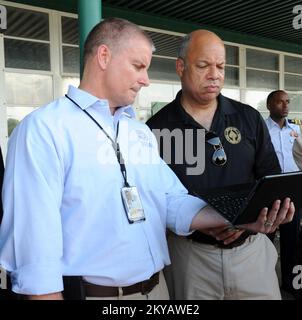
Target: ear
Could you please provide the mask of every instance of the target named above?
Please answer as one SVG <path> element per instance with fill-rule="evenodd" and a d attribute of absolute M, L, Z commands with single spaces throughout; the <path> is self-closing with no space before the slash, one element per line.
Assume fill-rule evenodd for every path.
<path fill-rule="evenodd" d="M 100 45 L 97 50 L 97 59 L 98 63 L 101 68 L 101 69 L 105 70 L 106 69 L 109 62 L 111 58 L 111 52 L 109 48 L 105 45 Z"/>
<path fill-rule="evenodd" d="M 183 59 L 181 58 L 177 58 L 176 63 L 176 71 L 179 77 L 181 78 L 183 75 L 183 74 L 185 68 L 185 64 Z"/>

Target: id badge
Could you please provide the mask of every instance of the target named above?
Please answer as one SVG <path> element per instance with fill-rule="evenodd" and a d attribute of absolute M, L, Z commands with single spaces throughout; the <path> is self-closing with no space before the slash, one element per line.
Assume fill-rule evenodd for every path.
<path fill-rule="evenodd" d="M 121 192 L 123 203 L 129 223 L 133 223 L 138 222 L 145 220 L 145 216 L 141 201 L 139 195 L 138 191 L 136 187 L 122 187 Z"/>

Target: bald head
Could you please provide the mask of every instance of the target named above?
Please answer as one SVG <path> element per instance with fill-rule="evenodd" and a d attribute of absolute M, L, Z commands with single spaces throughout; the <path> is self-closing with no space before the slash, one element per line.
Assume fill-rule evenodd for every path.
<path fill-rule="evenodd" d="M 197 30 L 190 33 L 183 37 L 182 41 L 180 45 L 178 53 L 178 57 L 183 59 L 184 60 L 185 60 L 188 52 L 191 48 L 192 47 L 194 48 L 197 44 L 200 46 L 205 46 L 210 43 L 212 44 L 216 44 L 218 46 L 224 47 L 223 41 L 214 33 L 210 31 L 200 29 L 202 30 Z"/>

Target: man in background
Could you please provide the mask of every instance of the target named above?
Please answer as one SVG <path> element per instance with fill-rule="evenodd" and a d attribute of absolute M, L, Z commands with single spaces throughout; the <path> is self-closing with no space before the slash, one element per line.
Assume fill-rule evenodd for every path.
<path fill-rule="evenodd" d="M 270 93 L 267 98 L 267 108 L 271 115 L 265 120 L 271 137 L 272 142 L 283 173 L 298 171 L 299 169 L 293 157 L 293 146 L 295 141 L 301 133 L 299 125 L 291 123 L 288 119 L 290 100 L 288 94 L 282 90 L 277 90 Z M 292 281 L 294 276 L 293 269 L 295 265 L 301 264 L 297 258 L 300 229 L 301 210 L 298 210 L 295 215 L 292 222 L 286 225 L 280 227 L 280 253 L 282 289 L 296 295 L 297 291 L 293 287 Z M 268 237 L 273 241 L 275 236 L 275 232 Z"/>

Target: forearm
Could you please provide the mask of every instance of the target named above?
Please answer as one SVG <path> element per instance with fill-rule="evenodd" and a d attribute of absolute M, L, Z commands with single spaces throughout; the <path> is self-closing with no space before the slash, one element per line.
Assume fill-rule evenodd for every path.
<path fill-rule="evenodd" d="M 55 293 L 42 295 L 30 295 L 28 296 L 28 300 L 64 300 L 63 296 L 61 292 L 59 292 Z"/>
<path fill-rule="evenodd" d="M 217 213 L 214 209 L 209 206 L 207 206 L 200 210 L 199 212 L 193 219 L 190 228 L 191 232 L 193 230 L 201 230 L 210 228 L 221 227 L 225 227 L 230 225 L 224 218 Z"/>

